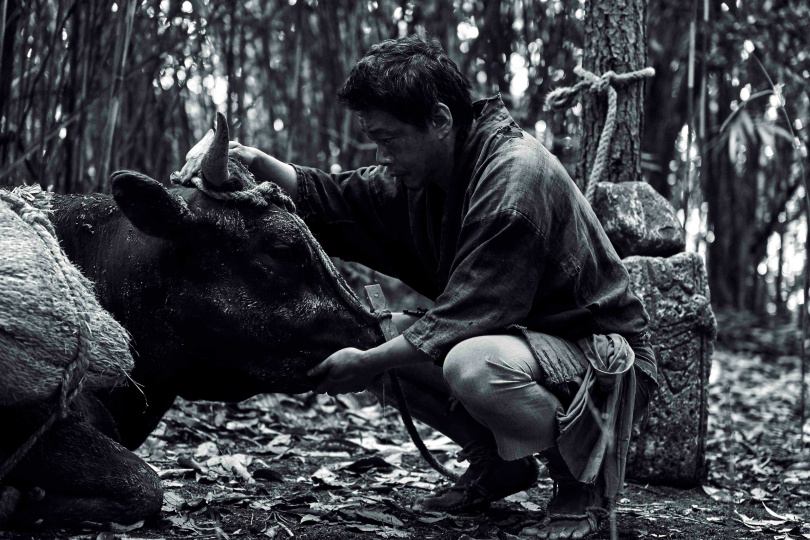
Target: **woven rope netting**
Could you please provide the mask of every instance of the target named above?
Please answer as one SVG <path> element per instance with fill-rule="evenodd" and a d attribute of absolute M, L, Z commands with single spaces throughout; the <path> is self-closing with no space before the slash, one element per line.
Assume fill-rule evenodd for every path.
<path fill-rule="evenodd" d="M 81 382 L 85 388 L 94 389 L 113 386 L 133 367 L 128 334 L 99 304 L 94 295 L 92 285 L 67 258 L 59 246 L 53 227 L 45 214 L 49 209 L 49 195 L 40 191 L 38 187 L 23 187 L 10 192 L 0 189 L 0 373 L 0 406 L 15 405 L 52 399 L 64 386 L 66 370 L 77 376 L 75 364 L 85 363 Z M 72 387 L 79 386 L 78 381 L 69 382 Z"/>
<path fill-rule="evenodd" d="M 127 375 L 133 366 L 127 333 L 98 303 L 91 284 L 68 259 L 60 247 L 52 225 L 46 215 L 50 206 L 50 196 L 35 186 L 18 188 L 13 191 L 0 190 L 0 406 L 14 406 L 40 402 L 51 403 L 53 412 L 19 449 L 0 465 L 0 480 L 10 471 L 53 423 L 67 413 L 70 403 L 84 388 L 95 389 L 113 386 Z"/>

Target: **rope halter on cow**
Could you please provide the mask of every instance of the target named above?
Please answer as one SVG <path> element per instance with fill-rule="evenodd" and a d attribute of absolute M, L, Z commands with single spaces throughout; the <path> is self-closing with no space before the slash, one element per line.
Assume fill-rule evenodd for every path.
<path fill-rule="evenodd" d="M 580 93 L 585 90 L 597 93 L 608 93 L 608 108 L 602 133 L 600 137 L 592 171 L 588 178 L 585 191 L 585 197 L 592 206 L 595 193 L 596 185 L 603 173 L 615 128 L 617 105 L 617 92 L 615 87 L 627 85 L 655 75 L 655 70 L 649 67 L 636 71 L 620 74 L 610 71 L 599 76 L 578 66 L 573 70 L 582 80 L 572 87 L 566 87 L 555 89 L 547 95 L 545 104 L 547 109 L 559 109 L 569 107 Z"/>
<path fill-rule="evenodd" d="M 296 209 L 292 199 L 273 182 L 263 182 L 257 185 L 252 174 L 237 160 L 228 157 L 228 137 L 227 124 L 222 114 L 217 114 L 217 130 L 211 135 L 206 136 L 209 146 L 201 163 L 200 173 L 184 180 L 176 176 L 174 182 L 189 187 L 194 187 L 208 196 L 218 200 L 244 202 L 261 209 L 274 205 L 286 210 L 313 253 L 316 253 L 340 298 L 352 309 L 368 320 L 379 324 L 393 317 L 389 309 L 369 311 L 350 287 L 304 222 L 296 213 Z M 408 432 L 423 458 L 443 476 L 454 480 L 458 477 L 441 465 L 426 447 L 414 425 L 396 371 L 392 369 L 387 372 L 398 403 L 401 416 Z"/>
<path fill-rule="evenodd" d="M 241 162 L 228 156 L 228 146 L 229 136 L 227 123 L 222 113 L 217 113 L 217 126 L 213 134 L 207 136 L 189 153 L 206 151 L 201 162 L 200 173 L 184 180 L 172 178 L 174 182 L 187 187 L 194 187 L 214 199 L 226 201 L 243 202 L 259 208 L 266 208 L 273 205 L 287 211 L 291 220 L 299 230 L 312 252 L 316 254 L 326 271 L 340 298 L 351 308 L 369 320 L 379 321 L 380 316 L 390 318 L 390 314 L 371 314 L 347 283 L 296 211 L 295 205 L 290 197 L 275 183 L 267 181 L 257 184 L 254 177 Z M 206 143 L 210 146 L 196 149 Z"/>

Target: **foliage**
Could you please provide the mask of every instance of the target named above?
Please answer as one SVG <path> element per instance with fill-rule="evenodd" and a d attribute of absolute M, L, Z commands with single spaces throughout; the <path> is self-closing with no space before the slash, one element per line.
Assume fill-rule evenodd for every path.
<path fill-rule="evenodd" d="M 297 396 L 261 395 L 236 405 L 179 401 L 137 453 L 157 469 L 166 492 L 161 519 L 153 524 L 138 523 L 132 528 L 77 536 L 58 531 L 35 534 L 35 538 L 163 538 L 276 538 L 335 539 L 360 538 L 511 539 L 524 527 L 541 520 L 553 485 L 544 472 L 537 486 L 493 504 L 490 509 L 467 515 L 422 512 L 417 502 L 443 481 L 426 465 L 409 439 L 393 406 L 381 407 L 366 393 L 332 397 L 307 394 Z M 798 373 L 796 357 L 781 357 L 775 362 L 763 362 L 757 355 L 741 355 L 719 350 L 709 388 L 710 416 L 707 456 L 712 465 L 710 476 L 702 486 L 689 490 L 629 483 L 617 506 L 620 538 L 720 539 L 743 538 L 801 538 L 810 536 L 810 470 L 793 421 Z M 459 471 L 466 465 L 455 460 L 459 447 L 421 423 L 419 429 L 436 458 Z M 1 538 L 32 538 L 33 531 L 0 533 Z M 594 539 L 610 538 L 605 528 Z"/>
<path fill-rule="evenodd" d="M 703 23 L 703 1 L 694 14 L 692 2 L 650 3 L 650 57 L 659 74 L 649 89 L 645 112 L 649 136 L 645 142 L 650 182 L 680 209 L 695 248 L 707 255 L 714 304 L 766 313 L 784 312 L 786 302 L 795 308 L 799 299 L 801 260 L 804 240 L 789 242 L 806 227 L 797 223 L 801 215 L 801 162 L 807 163 L 808 84 L 810 80 L 810 62 L 806 32 L 800 31 L 801 22 L 810 12 L 808 2 L 723 2 L 707 0 L 709 23 Z M 695 98 L 697 111 L 692 123 L 697 134 L 688 144 L 685 137 L 689 40 L 688 23 L 695 16 L 699 21 Z"/>
<path fill-rule="evenodd" d="M 236 137 L 280 157 L 328 169 L 354 167 L 373 162 L 372 144 L 362 139 L 349 113 L 338 106 L 334 97 L 352 65 L 369 46 L 381 40 L 419 30 L 438 38 L 476 84 L 475 93 L 480 97 L 501 89 L 506 99 L 516 76 L 507 66 L 520 64 L 517 88 L 527 99 L 513 103 L 531 127 L 540 115 L 540 94 L 569 76 L 576 52 L 566 31 L 569 5 L 563 4 L 440 1 L 415 4 L 387 0 L 358 2 L 339 0 L 329 2 L 278 0 L 272 2 L 187 0 L 180 2 L 127 0 L 126 6 L 103 0 L 84 2 L 65 0 L 7 0 L 9 17 L 1 67 L 8 76 L 0 94 L 0 182 L 10 185 L 34 181 L 60 192 L 105 190 L 105 145 L 112 148 L 112 168 L 136 168 L 163 180 L 182 164 L 184 152 L 208 129 L 215 110 L 225 110 Z M 120 47 L 129 9 L 134 9 L 133 29 L 127 57 L 121 57 Z M 120 118 L 113 118 L 111 103 L 121 98 Z M 116 86 L 114 73 L 123 67 L 123 84 Z"/>
<path fill-rule="evenodd" d="M 184 153 L 207 131 L 217 109 L 226 112 L 234 137 L 286 160 L 337 171 L 374 163 L 374 149 L 348 113 L 336 104 L 335 95 L 352 65 L 372 43 L 419 30 L 438 39 L 473 82 L 476 98 L 500 92 L 518 122 L 550 148 L 573 173 L 576 160 L 581 107 L 553 112 L 542 110 L 543 99 L 551 89 L 576 83 L 571 70 L 582 59 L 584 0 L 363 0 L 223 0 L 0 0 L 0 145 L 0 186 L 35 182 L 59 192 L 105 191 L 109 171 L 130 167 L 164 181 L 182 165 Z M 648 1 L 648 61 L 658 75 L 647 84 L 642 163 L 646 178 L 679 209 L 690 235 L 690 248 L 706 254 L 715 305 L 780 313 L 796 308 L 805 223 L 798 201 L 802 193 L 798 163 L 807 162 L 809 113 L 810 49 L 803 23 L 810 15 L 810 2 L 705 0 L 709 22 L 702 22 L 703 3 L 677 2 Z M 686 141 L 690 20 L 698 18 L 692 141 Z"/>

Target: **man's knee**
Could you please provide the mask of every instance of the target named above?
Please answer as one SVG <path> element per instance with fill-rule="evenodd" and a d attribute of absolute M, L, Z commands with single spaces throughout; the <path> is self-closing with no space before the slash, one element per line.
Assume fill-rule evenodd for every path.
<path fill-rule="evenodd" d="M 443 374 L 454 395 L 461 400 L 489 395 L 492 388 L 492 381 L 497 375 L 496 371 L 503 361 L 504 350 L 488 336 L 469 338 L 453 347 L 444 360 Z"/>

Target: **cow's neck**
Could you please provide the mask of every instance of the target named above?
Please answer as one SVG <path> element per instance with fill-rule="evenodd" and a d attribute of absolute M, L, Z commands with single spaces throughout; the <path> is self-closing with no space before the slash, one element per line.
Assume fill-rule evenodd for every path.
<path fill-rule="evenodd" d="M 132 377 L 145 387 L 141 391 L 131 385 L 115 389 L 109 396 L 104 396 L 103 400 L 115 418 L 124 444 L 130 447 L 137 446 L 155 426 L 162 415 L 171 405 L 176 395 L 171 391 L 175 370 L 183 366 L 183 351 L 172 335 L 155 335 L 170 331 L 164 321 L 159 320 L 160 307 L 166 296 L 165 284 L 160 281 L 156 252 L 165 247 L 162 241 L 145 236 L 135 230 L 119 209 L 111 197 L 95 194 L 86 196 L 54 196 L 52 219 L 61 245 L 68 257 L 93 284 L 100 302 L 128 331 L 137 347 L 136 364 Z M 138 412 L 137 418 L 123 418 L 134 411 Z M 171 358 L 171 362 L 164 362 L 164 358 Z"/>
<path fill-rule="evenodd" d="M 157 298 L 161 284 L 155 277 L 154 268 L 149 267 L 157 258 L 145 256 L 147 252 L 160 249 L 161 240 L 148 239 L 132 228 L 111 197 L 97 194 L 82 196 L 54 196 L 52 220 L 61 244 L 69 258 L 95 286 L 95 291 L 103 307 L 109 311 L 131 332 L 130 325 L 138 322 L 148 305 L 149 289 L 154 289 L 155 302 L 160 302 Z"/>

